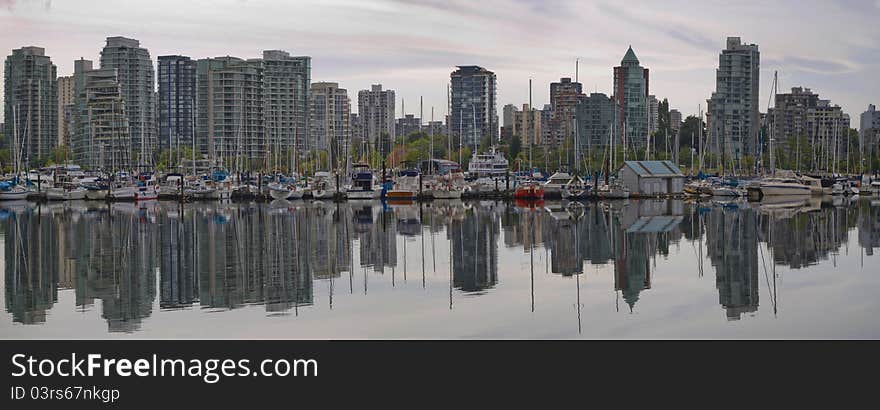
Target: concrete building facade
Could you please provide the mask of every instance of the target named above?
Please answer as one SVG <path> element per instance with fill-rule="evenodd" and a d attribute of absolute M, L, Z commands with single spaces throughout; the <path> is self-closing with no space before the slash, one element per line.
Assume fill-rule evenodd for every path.
<path fill-rule="evenodd" d="M 518 110 L 514 111 L 513 116 L 512 135 L 519 138 L 523 147 L 527 147 L 531 144 L 536 145 L 542 144 L 544 137 L 543 132 L 542 111 L 530 108 L 528 104 L 523 104 L 522 110 Z"/>
<path fill-rule="evenodd" d="M 311 150 L 318 149 L 314 145 L 314 141 L 310 138 L 309 115 L 309 95 L 311 88 L 311 57 L 305 56 L 292 56 L 287 52 L 279 50 L 268 50 L 263 52 L 262 60 L 263 104 L 263 112 L 267 136 L 276 133 L 281 145 L 285 147 L 295 147 L 297 154 L 301 156 Z"/>
<path fill-rule="evenodd" d="M 577 138 L 579 145 L 579 152 L 584 155 L 589 155 L 592 151 L 606 149 L 612 134 L 615 117 L 615 107 L 614 100 L 602 93 L 593 93 L 580 99 L 576 108 Z"/>
<path fill-rule="evenodd" d="M 578 82 L 574 82 L 569 78 L 561 78 L 559 82 L 552 82 L 550 85 L 550 100 L 552 113 L 550 126 L 552 130 L 552 138 L 544 143 L 549 146 L 556 147 L 562 146 L 574 136 L 574 121 L 575 113 L 579 98 L 583 97 L 582 84 Z"/>
<path fill-rule="evenodd" d="M 377 152 L 384 156 L 390 152 L 390 142 L 394 140 L 396 135 L 395 124 L 395 103 L 396 99 L 394 90 L 383 90 L 381 84 L 371 85 L 371 90 L 360 90 L 358 94 L 358 114 L 361 124 L 362 132 L 359 136 L 362 141 L 367 143 L 370 151 Z"/>
<path fill-rule="evenodd" d="M 57 146 L 70 146 L 72 136 L 74 129 L 74 80 L 74 76 L 65 76 L 57 77 L 58 111 L 57 125 L 58 137 Z"/>
<path fill-rule="evenodd" d="M 877 158 L 880 154 L 880 125 L 880 113 L 874 104 L 870 104 L 867 110 L 860 115 L 859 140 L 861 151 L 862 158 Z"/>
<path fill-rule="evenodd" d="M 484 137 L 489 137 L 493 143 L 497 141 L 499 133 L 499 126 L 496 108 L 496 74 L 480 66 L 457 66 L 458 69 L 450 73 L 451 87 L 451 104 L 450 109 L 452 134 L 458 139 L 462 139 L 461 145 L 473 147 L 478 145 Z"/>
<path fill-rule="evenodd" d="M 774 155 L 781 153 L 790 156 L 802 144 L 809 145 L 810 157 L 802 160 L 810 162 L 810 168 L 827 170 L 834 158 L 843 159 L 850 148 L 847 136 L 850 124 L 850 118 L 838 105 L 834 105 L 828 100 L 823 100 L 809 88 L 793 87 L 790 93 L 776 94 L 774 107 L 768 112 L 774 147 Z"/>
<path fill-rule="evenodd" d="M 649 91 L 649 70 L 641 66 L 639 61 L 631 47 L 629 47 L 620 65 L 614 68 L 614 80 L 613 84 L 614 98 L 618 110 L 617 118 L 618 124 L 617 128 L 625 138 L 627 148 L 642 149 L 646 146 L 649 133 L 648 99 Z"/>
<path fill-rule="evenodd" d="M 101 51 L 100 64 L 102 69 L 116 69 L 122 97 L 125 102 L 125 109 L 130 129 L 129 135 L 131 143 L 130 149 L 135 155 L 131 158 L 139 164 L 150 164 L 153 152 L 157 146 L 156 130 L 154 121 L 155 115 L 155 98 L 154 71 L 153 65 L 148 49 L 140 47 L 139 40 L 116 36 L 107 38 L 105 46 Z"/>
<path fill-rule="evenodd" d="M 6 58 L 4 66 L 4 133 L 7 142 L 5 148 L 11 148 L 13 143 L 17 144 L 10 159 L 23 167 L 27 167 L 49 156 L 58 141 L 58 103 L 56 75 L 56 67 L 45 53 L 45 48 L 30 46 L 16 49 Z"/>
<path fill-rule="evenodd" d="M 328 82 L 316 82 L 311 85 L 311 92 L 309 108 L 309 120 L 311 131 L 311 140 L 310 144 L 318 150 L 329 151 L 332 167 L 337 167 L 344 163 L 350 152 L 351 136 L 350 101 L 346 89 L 339 88 L 338 83 Z"/>
<path fill-rule="evenodd" d="M 716 71 L 716 89 L 707 103 L 707 139 L 709 152 L 736 160 L 746 156 L 754 156 L 758 149 L 759 118 L 758 103 L 760 72 L 760 54 L 757 44 L 743 44 L 740 37 L 728 37 L 726 47 L 719 56 L 719 65 Z"/>
<path fill-rule="evenodd" d="M 201 59 L 197 61 L 197 108 L 195 152 L 213 160 L 228 159 L 233 162 L 226 164 L 233 168 L 255 169 L 266 165 L 269 155 L 270 146 L 266 137 L 266 129 L 272 124 L 264 122 L 263 79 L 263 68 L 262 61 L 258 59 L 245 60 L 228 56 L 222 57 Z"/>
<path fill-rule="evenodd" d="M 82 97 L 84 101 L 86 132 L 78 135 L 73 144 L 73 157 L 77 164 L 90 169 L 110 171 L 129 169 L 133 164 L 130 119 L 126 111 L 127 106 L 116 68 L 102 68 L 78 71 L 76 75 L 82 75 L 83 87 Z M 81 68 L 91 66 L 90 62 Z M 86 59 L 78 62 L 87 62 Z"/>
<path fill-rule="evenodd" d="M 197 77 L 196 68 L 196 61 L 187 56 L 170 55 L 158 57 L 158 91 L 157 95 L 158 107 L 157 121 L 158 125 L 158 148 L 163 149 L 170 149 L 177 151 L 183 147 L 191 148 L 195 131 L 194 124 L 197 91 L 196 84 Z"/>

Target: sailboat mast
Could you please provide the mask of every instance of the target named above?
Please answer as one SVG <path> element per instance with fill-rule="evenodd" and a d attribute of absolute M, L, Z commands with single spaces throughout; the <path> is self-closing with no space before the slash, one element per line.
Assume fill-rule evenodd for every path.
<path fill-rule="evenodd" d="M 775 163 L 773 153 L 773 134 L 772 136 L 773 127 L 772 120 L 771 125 L 768 129 L 769 135 L 769 142 L 768 140 L 769 147 L 768 152 L 770 164 L 770 169 L 771 175 L 775 174 Z M 774 71 L 774 78 L 773 82 L 771 98 L 774 98 L 777 92 L 778 71 Z"/>
<path fill-rule="evenodd" d="M 529 139 L 529 174 L 531 175 L 533 167 L 533 163 L 532 154 L 534 138 L 534 110 L 532 106 L 532 80 L 530 77 L 529 82 L 529 106 L 528 106 L 530 119 L 532 123 L 532 127 L 533 132 Z"/>

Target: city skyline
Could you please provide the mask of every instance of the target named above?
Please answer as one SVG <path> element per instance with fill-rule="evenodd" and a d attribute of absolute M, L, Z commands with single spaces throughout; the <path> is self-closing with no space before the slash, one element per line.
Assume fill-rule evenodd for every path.
<path fill-rule="evenodd" d="M 873 0 L 760 5 L 746 4 L 687 6 L 684 2 L 640 3 L 624 8 L 605 2 L 582 4 L 565 1 L 464 2 L 402 1 L 355 2 L 344 0 L 289 5 L 260 2 L 230 1 L 203 11 L 198 4 L 175 4 L 175 19 L 168 19 L 161 1 L 110 7 L 101 1 L 76 4 L 42 1 L 4 1 L 0 1 L 0 19 L 3 23 L 2 47 L 8 51 L 30 45 L 45 48 L 61 76 L 73 74 L 73 61 L 81 57 L 96 61 L 107 36 L 137 38 L 152 57 L 178 54 L 198 58 L 232 55 L 247 58 L 258 58 L 262 50 L 277 49 L 313 57 L 312 82 L 331 81 L 351 91 L 370 89 L 370 84 L 383 84 L 400 98 L 415 101 L 423 95 L 426 109 L 435 107 L 438 118 L 446 115 L 446 86 L 456 65 L 479 65 L 496 73 L 498 80 L 498 109 L 509 103 L 519 106 L 528 100 L 528 79 L 534 79 L 533 102 L 537 108 L 549 102 L 549 84 L 563 77 L 575 78 L 575 59 L 579 60 L 578 79 L 586 92 L 613 94 L 610 71 L 631 44 L 643 65 L 651 70 L 651 93 L 687 115 L 696 113 L 713 91 L 718 56 L 728 36 L 738 36 L 760 46 L 762 55 L 759 111 L 766 112 L 773 70 L 779 70 L 779 90 L 800 86 L 810 88 L 838 104 L 850 115 L 857 116 L 880 95 L 880 84 L 870 76 L 880 64 L 880 29 L 870 24 L 880 13 L 880 2 Z M 845 30 L 850 36 L 827 35 Z M 777 30 L 784 20 L 787 30 Z M 408 113 L 417 113 L 415 103 Z M 582 27 L 589 20 L 589 32 Z"/>

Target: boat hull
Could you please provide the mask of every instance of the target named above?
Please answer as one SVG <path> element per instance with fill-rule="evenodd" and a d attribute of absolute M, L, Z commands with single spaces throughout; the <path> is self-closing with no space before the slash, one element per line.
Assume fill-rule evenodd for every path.
<path fill-rule="evenodd" d="M 0 192 L 0 200 L 22 200 L 27 199 L 28 195 L 30 194 L 27 190 L 23 189 L 18 190 L 13 188 L 12 190 Z"/>
<path fill-rule="evenodd" d="M 763 196 L 787 196 L 810 195 L 812 194 L 810 187 L 805 185 L 801 186 L 796 186 L 793 184 L 762 184 L 760 189 Z"/>
<path fill-rule="evenodd" d="M 385 195 L 386 199 L 393 200 L 411 200 L 416 197 L 416 193 L 412 191 L 404 190 L 388 190 Z"/>
<path fill-rule="evenodd" d="M 106 200 L 108 196 L 108 190 L 104 189 L 95 189 L 93 190 L 88 190 L 86 193 L 86 199 L 93 200 Z"/>
<path fill-rule="evenodd" d="M 453 189 L 449 190 L 444 189 L 442 190 L 433 190 L 433 199 L 460 199 L 462 195 L 462 190 Z"/>
<path fill-rule="evenodd" d="M 381 190 L 348 190 L 347 195 L 348 199 L 355 200 L 370 200 L 379 198 L 381 195 Z"/>
<path fill-rule="evenodd" d="M 47 199 L 51 201 L 57 201 L 80 200 L 85 199 L 86 189 L 78 189 L 68 190 L 56 188 L 49 188 L 46 193 Z"/>

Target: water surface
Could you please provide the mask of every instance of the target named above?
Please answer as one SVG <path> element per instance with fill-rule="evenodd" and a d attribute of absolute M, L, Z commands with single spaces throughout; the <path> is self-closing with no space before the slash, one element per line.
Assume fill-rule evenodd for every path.
<path fill-rule="evenodd" d="M 636 200 L 579 204 L 548 202 L 536 205 L 485 201 L 390 205 L 379 202 L 304 202 L 181 204 L 175 202 L 117 203 L 74 202 L 52 204 L 0 203 L 0 257 L 5 315 L 0 321 L 2 338 L 875 338 L 880 337 L 880 260 L 874 253 L 880 246 L 880 200 L 814 200 L 755 204 L 669 200 Z"/>

